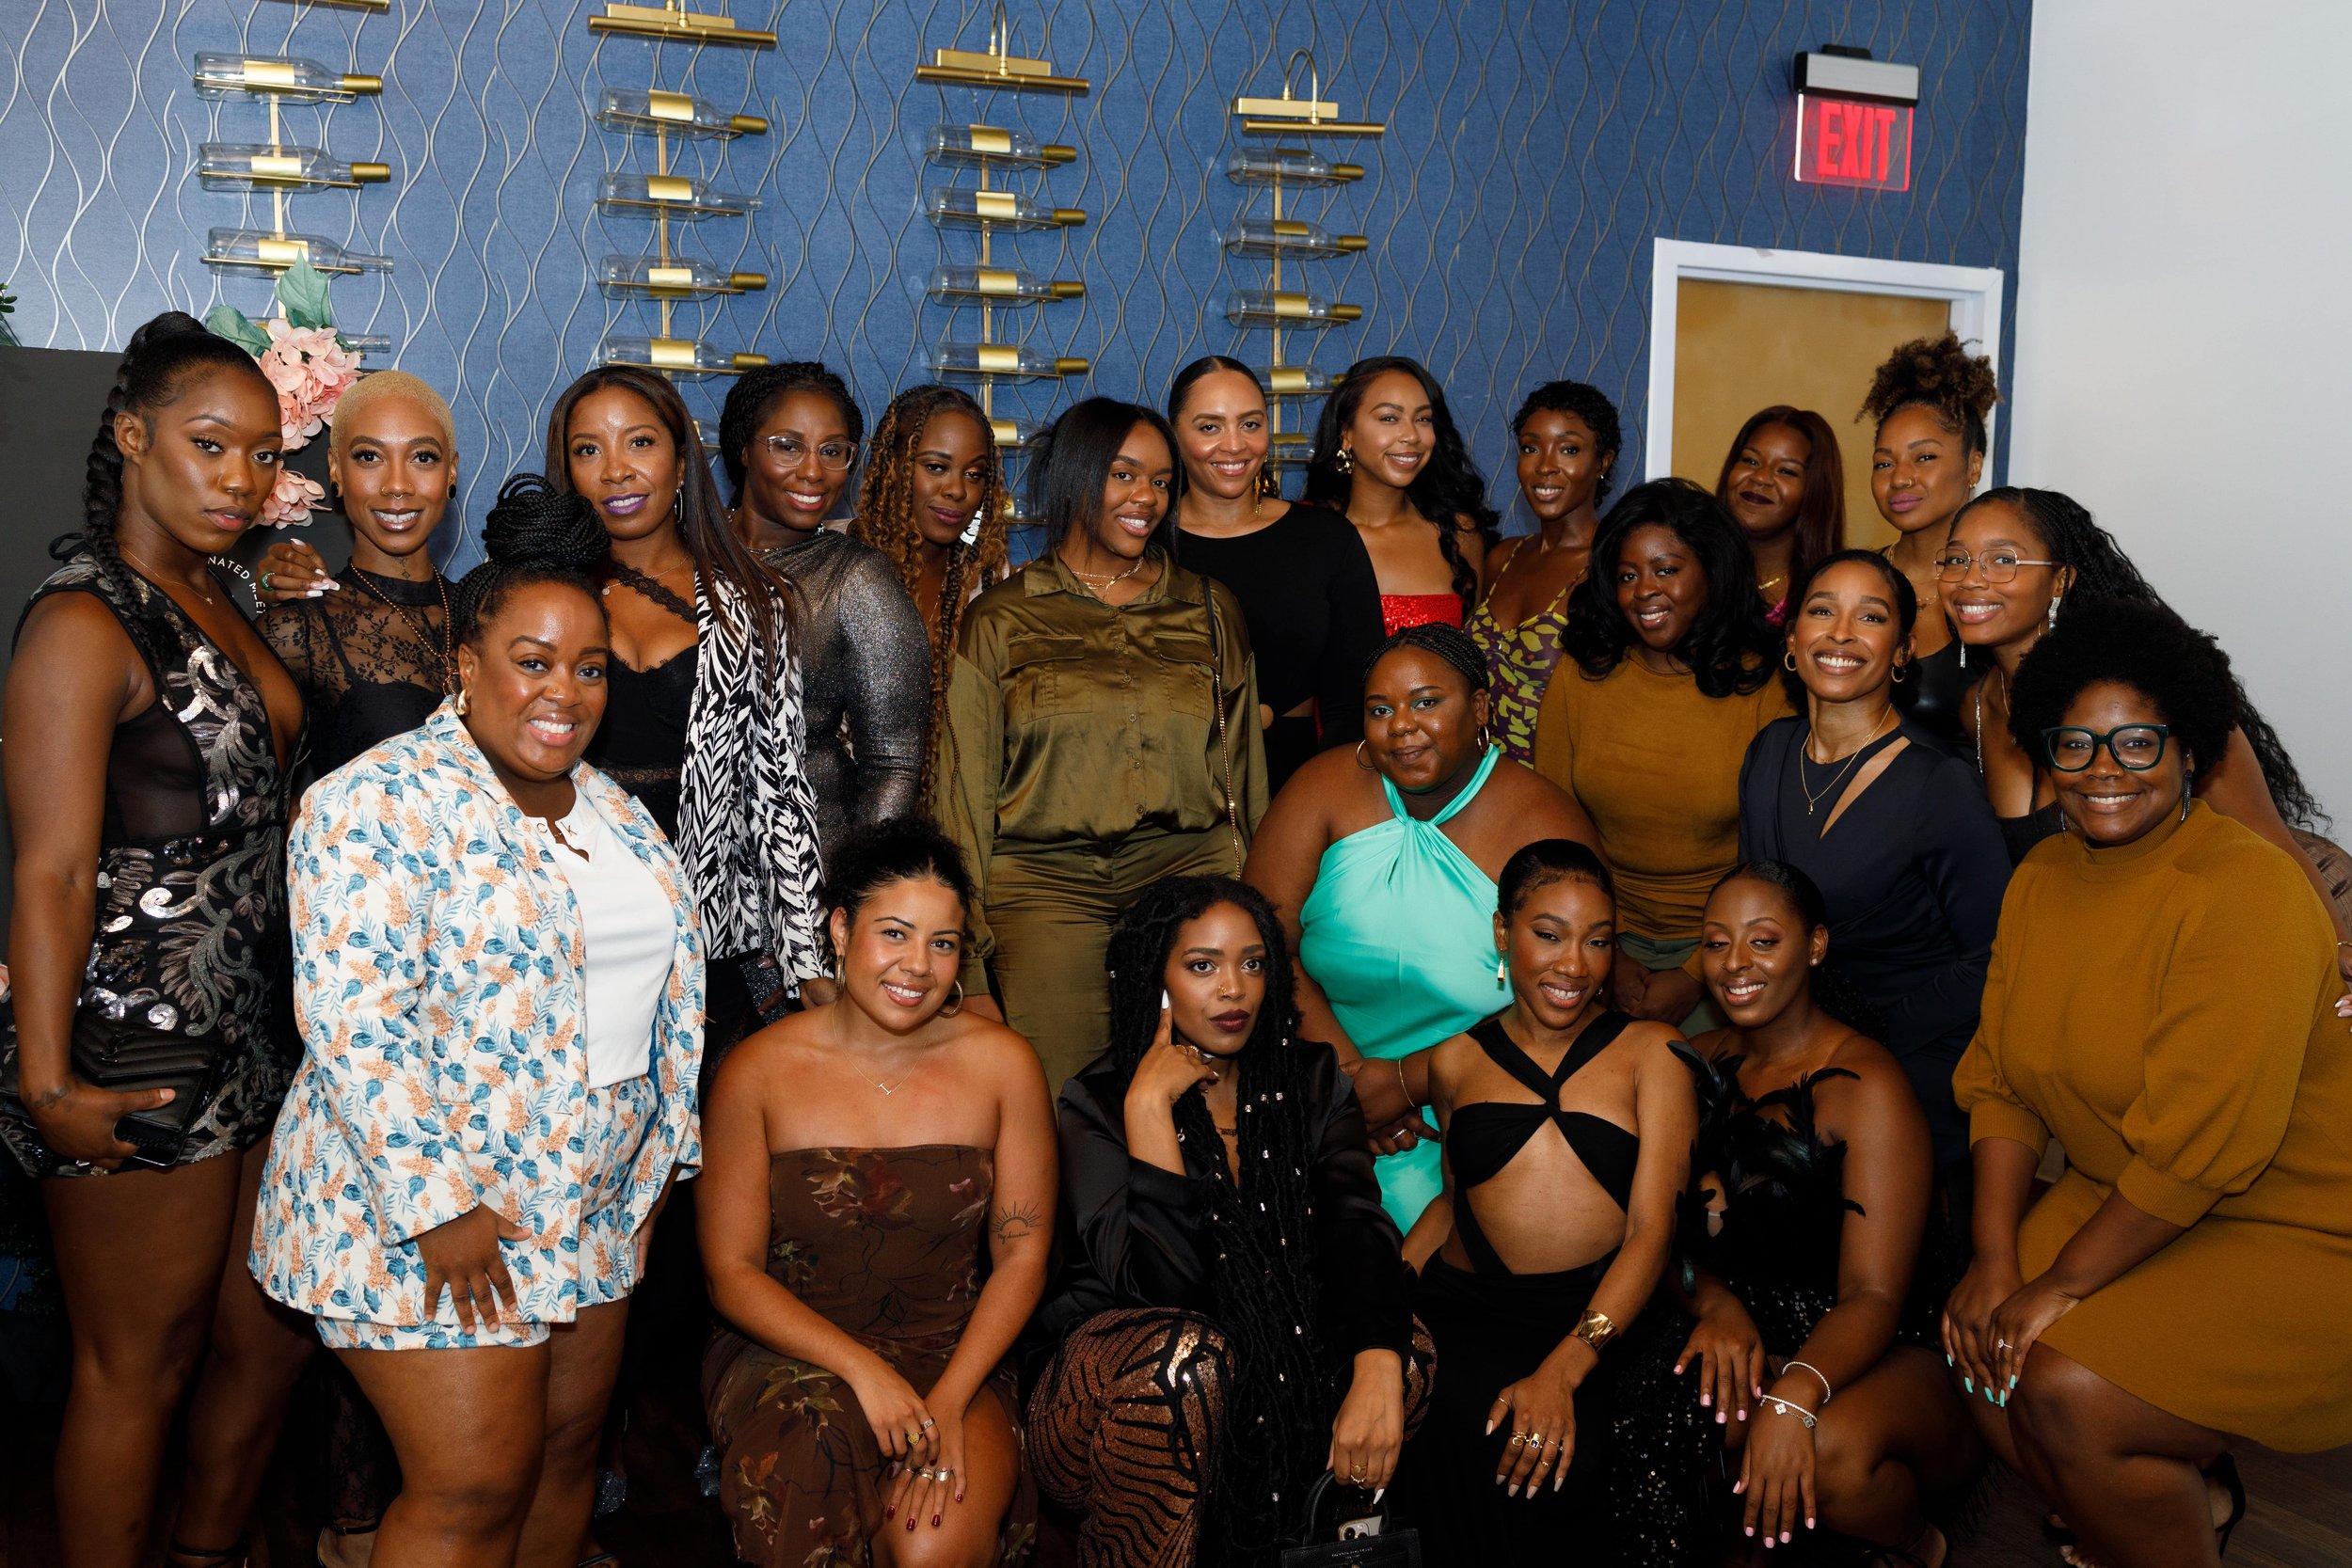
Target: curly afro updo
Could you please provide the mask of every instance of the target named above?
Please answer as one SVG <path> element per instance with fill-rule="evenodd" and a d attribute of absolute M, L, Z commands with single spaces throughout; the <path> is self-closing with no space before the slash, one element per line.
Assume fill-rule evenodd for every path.
<path fill-rule="evenodd" d="M 1860 412 L 1881 424 L 1900 409 L 1915 406 L 1927 408 L 1946 430 L 1964 436 L 1967 452 L 1981 453 L 1988 450 L 1986 417 L 2000 399 L 1994 364 L 1988 356 L 1969 355 L 1956 335 L 1947 332 L 1939 337 L 1918 339 L 1897 346 L 1875 373 Z"/>
<path fill-rule="evenodd" d="M 2239 721 L 2238 689 L 2227 657 L 2216 641 L 2161 604 L 2102 599 L 2080 605 L 2038 641 L 2020 665 L 2011 689 L 2010 725 L 2012 736 L 2030 758 L 2042 758 L 2042 732 L 2064 724 L 2067 709 L 2089 688 L 2103 683 L 2121 683 L 2149 698 L 2194 768 L 2211 768 L 2220 759 Z"/>

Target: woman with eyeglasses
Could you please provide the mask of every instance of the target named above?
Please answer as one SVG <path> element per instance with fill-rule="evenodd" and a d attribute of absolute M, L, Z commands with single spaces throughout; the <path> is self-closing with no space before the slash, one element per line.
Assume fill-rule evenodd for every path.
<path fill-rule="evenodd" d="M 720 427 L 721 453 L 738 496 L 733 519 L 736 534 L 787 578 L 794 590 L 808 772 L 815 792 L 820 853 L 827 853 L 854 828 L 907 815 L 917 808 L 925 742 L 930 650 L 921 623 L 889 560 L 873 546 L 828 528 L 854 477 L 865 420 L 842 378 L 819 363 L 793 362 L 764 367 L 739 378 L 724 402 Z"/>
<path fill-rule="evenodd" d="M 2227 1446 L 2241 1437 L 2294 1453 L 2352 1444 L 2352 1343 L 2342 1330 L 2352 1274 L 2352 1053 L 2344 1049 L 2332 932 L 2292 858 L 2195 797 L 2193 781 L 2226 753 L 2238 722 L 2237 687 L 2219 647 L 2161 606 L 2106 601 L 2072 607 L 2020 668 L 2010 694 L 2010 738 L 2047 767 L 2068 832 L 2036 847 L 2009 886 L 1977 1033 L 1954 1080 L 1973 1136 L 1975 1261 L 1946 1305 L 1943 1345 L 1986 1441 L 2064 1517 L 2084 1560 L 2115 1568 L 2212 1568 L 2245 1504 Z M 2069 1168 L 2039 1196 L 2035 1176 L 2052 1137 L 2063 1144 Z"/>

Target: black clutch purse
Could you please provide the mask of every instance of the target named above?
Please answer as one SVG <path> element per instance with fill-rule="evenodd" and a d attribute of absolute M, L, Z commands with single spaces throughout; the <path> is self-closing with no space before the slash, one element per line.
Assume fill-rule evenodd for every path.
<path fill-rule="evenodd" d="M 111 1020 L 85 1006 L 75 1012 L 69 1056 L 76 1077 L 92 1086 L 119 1092 L 169 1088 L 175 1097 L 163 1106 L 124 1116 L 117 1123 L 114 1135 L 137 1148 L 131 1162 L 164 1169 L 178 1162 L 189 1132 L 215 1085 L 226 1055 L 225 1044 L 218 1037 L 175 1034 L 131 1022 Z M 0 1112 L 29 1126 L 32 1122 L 19 1093 L 19 1059 L 13 1014 L 6 1022 L 6 1070 L 0 1074 Z"/>
<path fill-rule="evenodd" d="M 1302 1531 L 1280 1552 L 1280 1568 L 1420 1568 L 1422 1560 L 1417 1530 L 1389 1531 L 1387 1510 L 1376 1503 L 1372 1513 L 1346 1519 L 1325 1520 L 1325 1505 L 1333 1491 L 1334 1479 L 1327 1470 L 1309 1488 Z"/>

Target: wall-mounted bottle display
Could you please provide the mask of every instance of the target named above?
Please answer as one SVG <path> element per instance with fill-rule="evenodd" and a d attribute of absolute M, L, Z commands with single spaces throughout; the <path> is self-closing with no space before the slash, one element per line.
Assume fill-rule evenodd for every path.
<path fill-rule="evenodd" d="M 607 128 L 643 135 L 661 135 L 684 140 L 730 139 L 746 135 L 765 135 L 770 128 L 765 117 L 731 113 L 702 99 L 686 94 L 651 89 L 606 87 L 595 119 Z"/>
<path fill-rule="evenodd" d="M 961 379 L 1037 379 L 1085 375 L 1091 366 L 1086 357 L 1057 356 L 1017 344 L 950 339 L 938 342 L 930 359 L 932 370 L 941 375 Z"/>
<path fill-rule="evenodd" d="M 638 215 L 660 215 L 670 220 L 693 221 L 715 217 L 740 217 L 760 207 L 760 198 L 752 195 L 716 189 L 709 182 L 684 175 L 616 172 L 604 175 L 598 183 L 597 205 L 607 211 L 637 209 Z"/>
<path fill-rule="evenodd" d="M 1230 292 L 1224 308 L 1228 322 L 1237 326 L 1308 329 L 1352 323 L 1362 319 L 1361 307 L 1328 300 L 1322 295 L 1300 292 L 1248 289 Z"/>
<path fill-rule="evenodd" d="M 378 361 L 389 359 L 394 347 L 394 339 L 389 334 L 365 333 L 350 334 L 338 333 L 341 342 L 347 349 L 362 356 L 364 360 Z"/>
<path fill-rule="evenodd" d="M 250 95 L 269 95 L 290 103 L 344 103 L 358 96 L 381 93 L 381 76 L 337 72 L 314 59 L 300 56 L 272 57 L 209 52 L 196 55 L 193 83 L 199 97 L 214 101 Z"/>
<path fill-rule="evenodd" d="M 1367 250 L 1368 237 L 1359 234 L 1334 234 L 1318 224 L 1277 217 L 1242 217 L 1218 235 L 1220 245 L 1231 256 L 1279 261 L 1324 260 Z"/>
<path fill-rule="evenodd" d="M 1042 143 L 1026 133 L 977 124 L 943 125 L 933 127 L 927 141 L 927 154 L 933 162 L 965 166 L 1043 168 L 1063 166 L 1075 160 L 1076 149 L 1065 145 Z"/>
<path fill-rule="evenodd" d="M 320 149 L 308 147 L 207 142 L 200 146 L 197 173 L 202 187 L 215 191 L 357 189 L 360 184 L 384 182 L 390 179 L 389 166 L 381 163 L 338 161 Z"/>
<path fill-rule="evenodd" d="M 323 236 L 281 231 L 215 228 L 209 230 L 203 261 L 213 266 L 238 271 L 275 275 L 306 260 L 321 272 L 335 275 L 390 270 L 391 257 L 357 252 Z"/>
<path fill-rule="evenodd" d="M 722 270 L 707 261 L 689 258 L 612 254 L 602 258 L 597 270 L 597 283 L 611 294 L 676 300 L 738 294 L 766 289 L 769 277 L 763 273 Z"/>
<path fill-rule="evenodd" d="M 1086 286 L 1076 281 L 1044 279 L 1025 269 L 964 266 L 946 266 L 933 270 L 927 292 L 933 298 L 946 304 L 989 303 L 1004 309 L 1082 298 Z"/>
<path fill-rule="evenodd" d="M 1279 182 L 1297 189 L 1355 182 L 1364 177 L 1364 166 L 1350 163 L 1336 163 L 1309 149 L 1286 148 L 1261 149 L 1242 148 L 1229 158 L 1226 174 L 1233 182 L 1247 184 L 1273 184 Z"/>
<path fill-rule="evenodd" d="M 610 0 L 602 13 L 589 17 L 587 24 L 591 34 L 613 34 L 700 45 L 711 44 L 771 50 L 777 41 L 773 32 L 739 27 L 727 13 L 692 11 L 678 0 L 667 0 L 660 6 L 626 4 L 619 0 Z"/>
<path fill-rule="evenodd" d="M 1342 121 L 1337 104 L 1322 100 L 1319 70 L 1311 52 L 1302 48 L 1286 60 L 1279 100 L 1237 96 L 1231 106 L 1244 135 L 1285 135 L 1289 145 L 1236 147 L 1225 162 L 1228 180 L 1245 188 L 1245 208 L 1217 234 L 1218 243 L 1230 261 L 1263 261 L 1268 264 L 1264 277 L 1232 289 L 1226 297 L 1223 314 L 1235 328 L 1269 332 L 1268 354 L 1257 375 L 1269 399 L 1269 465 L 1279 467 L 1306 460 L 1311 446 L 1304 433 L 1282 431 L 1284 401 L 1327 395 L 1341 379 L 1309 365 L 1285 362 L 1284 334 L 1323 331 L 1362 320 L 1363 309 L 1285 282 L 1284 265 L 1340 259 L 1368 250 L 1366 235 L 1341 231 L 1285 209 L 1285 198 L 1302 191 L 1327 191 L 1363 180 L 1363 165 L 1334 160 L 1302 142 L 1315 135 L 1379 136 L 1385 126 L 1370 121 Z M 1304 63 L 1310 90 L 1304 101 L 1293 97 L 1293 71 Z M 1248 210 L 1261 192 L 1266 200 L 1263 213 Z"/>
<path fill-rule="evenodd" d="M 734 375 L 770 363 L 766 355 L 725 352 L 700 341 L 667 337 L 617 334 L 606 336 L 598 349 L 599 363 L 635 365 L 659 370 L 681 378 L 713 375 Z"/>
<path fill-rule="evenodd" d="M 1026 125 L 1002 123 L 1029 110 L 1024 98 L 984 99 L 989 92 L 1071 94 L 1088 91 L 1085 79 L 1059 75 L 1046 60 L 1012 54 L 1010 24 L 1001 0 L 993 8 L 985 52 L 941 48 L 916 73 L 917 81 L 939 86 L 952 108 L 923 135 L 925 159 L 945 170 L 969 173 L 926 190 L 920 210 L 940 232 L 944 252 L 965 232 L 977 235 L 977 253 L 947 254 L 928 277 L 927 296 L 958 317 L 930 356 L 930 367 L 939 376 L 977 383 L 976 396 L 991 420 L 993 444 L 1007 467 L 1036 441 L 1039 423 L 997 412 L 998 389 L 1087 374 L 1089 360 L 998 338 L 1008 311 L 1085 297 L 1085 286 L 1017 263 L 997 250 L 1018 234 L 1066 231 L 1088 221 L 1084 209 L 1056 206 L 1040 189 L 1009 188 L 1007 182 L 1048 174 L 1077 160 L 1076 147 L 1048 140 Z M 1004 486 L 1006 522 L 1019 528 L 1029 521 L 1014 499 L 1019 486 L 1009 471 Z"/>

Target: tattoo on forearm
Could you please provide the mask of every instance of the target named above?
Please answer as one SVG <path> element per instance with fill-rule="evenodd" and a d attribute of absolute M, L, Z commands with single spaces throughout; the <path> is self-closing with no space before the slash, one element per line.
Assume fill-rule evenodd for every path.
<path fill-rule="evenodd" d="M 1041 1227 L 1041 1214 L 1038 1206 L 1031 1204 L 1017 1204 L 1009 1207 L 992 1211 L 989 1223 L 990 1233 L 993 1240 L 1001 1243 L 1023 1240 L 1038 1232 Z"/>
<path fill-rule="evenodd" d="M 32 1098 L 28 1104 L 28 1110 L 44 1109 L 58 1102 L 69 1096 L 72 1091 L 72 1085 L 61 1085 Z"/>

